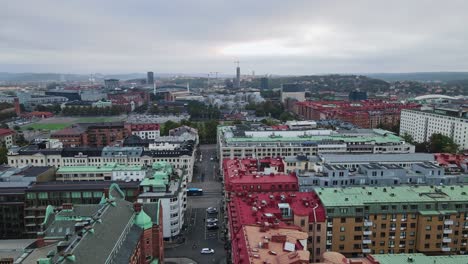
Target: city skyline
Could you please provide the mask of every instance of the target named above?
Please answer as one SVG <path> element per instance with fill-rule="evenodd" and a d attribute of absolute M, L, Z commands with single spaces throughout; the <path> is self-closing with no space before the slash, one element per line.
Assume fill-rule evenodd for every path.
<path fill-rule="evenodd" d="M 268 74 L 296 74 L 401 72 L 444 71 L 468 71 L 468 41 L 463 27 L 468 20 L 462 11 L 468 9 L 468 3 L 462 1 L 440 2 L 428 5 L 421 1 L 402 2 L 362 1 L 350 3 L 335 1 L 242 1 L 230 2 L 204 1 L 200 2 L 184 1 L 172 1 L 168 3 L 153 1 L 128 2 L 118 1 L 73 1 L 69 2 L 51 1 L 42 2 L 24 1 L 16 1 L 5 4 L 0 13 L 4 20 L 0 29 L 0 72 L 43 72 L 76 73 L 110 72 L 121 73 L 153 71 L 159 73 L 200 73 L 218 70 L 223 73 L 235 74 L 235 61 L 239 60 L 243 74 L 255 71 L 257 75 Z"/>

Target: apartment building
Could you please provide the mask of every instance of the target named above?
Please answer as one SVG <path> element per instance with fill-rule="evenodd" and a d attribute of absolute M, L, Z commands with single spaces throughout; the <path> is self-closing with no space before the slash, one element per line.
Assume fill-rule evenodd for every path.
<path fill-rule="evenodd" d="M 56 175 L 56 180 L 59 181 L 128 181 L 141 181 L 145 178 L 146 174 L 146 170 L 144 166 L 138 165 L 131 166 L 127 165 L 120 165 L 116 163 L 108 163 L 102 166 L 71 166 L 61 167 L 57 170 Z"/>
<path fill-rule="evenodd" d="M 246 225 L 250 225 L 259 227 L 261 232 L 275 231 L 284 228 L 294 230 L 298 230 L 306 233 L 305 239 L 308 245 L 303 248 L 308 249 L 310 253 L 310 261 L 318 262 L 322 253 L 325 252 L 326 224 L 325 210 L 321 204 L 320 201 L 315 193 L 283 192 L 267 192 L 265 193 L 252 193 L 246 196 L 242 194 L 231 194 L 227 206 L 227 211 L 229 222 L 227 225 L 228 229 L 229 238 L 232 242 L 233 250 L 231 253 L 235 260 L 237 254 L 234 244 L 240 244 L 241 242 L 236 242 L 236 234 L 242 231 Z"/>
<path fill-rule="evenodd" d="M 321 187 L 366 186 L 376 186 L 413 185 L 446 185 L 465 184 L 468 180 L 468 174 L 463 174 L 459 173 L 455 174 L 447 173 L 444 168 L 433 163 L 427 162 L 423 163 L 414 163 L 409 167 L 403 167 L 396 164 L 383 164 L 379 163 L 361 164 L 355 167 L 350 168 L 342 165 L 328 164 L 315 164 L 309 167 L 307 171 L 298 169 L 295 172 L 298 178 L 300 192 L 301 191 L 309 192 L 316 188 Z"/>
<path fill-rule="evenodd" d="M 316 192 L 326 211 L 327 219 L 327 231 L 326 246 L 327 250 L 336 251 L 348 256 L 359 256 L 365 254 L 422 253 L 434 255 L 465 254 L 467 249 L 468 231 L 468 186 L 459 185 L 451 186 L 402 186 L 380 187 L 318 188 Z"/>
<path fill-rule="evenodd" d="M 142 147 L 115 147 L 93 148 L 43 148 L 37 145 L 31 145 L 19 148 L 10 149 L 8 155 L 8 164 L 13 167 L 23 167 L 28 165 L 37 166 L 54 166 L 57 168 L 65 166 L 104 166 L 105 164 L 114 163 L 130 166 L 150 166 L 154 163 L 162 161 L 172 163 L 176 169 L 184 169 L 187 173 L 189 181 L 192 179 L 193 167 L 195 159 L 194 145 L 194 141 L 188 141 L 177 144 L 177 147 L 169 149 L 146 150 Z"/>
<path fill-rule="evenodd" d="M 405 104 L 392 101 L 372 100 L 363 100 L 358 102 L 342 101 L 315 101 L 297 102 L 295 106 L 296 114 L 306 119 L 315 120 L 336 119 L 354 124 L 355 125 L 362 128 L 376 128 L 380 125 L 389 126 L 389 127 L 397 125 L 400 119 L 400 114 L 403 109 L 412 109 L 419 108 L 419 104 L 409 103 Z"/>
<path fill-rule="evenodd" d="M 51 134 L 51 138 L 60 140 L 65 147 L 77 147 L 81 146 L 98 147 L 103 147 L 117 141 L 122 140 L 130 134 L 124 126 L 124 122 L 109 122 L 107 123 L 79 123 L 67 128 L 55 132 Z"/>
<path fill-rule="evenodd" d="M 184 218 L 187 205 L 187 185 L 188 179 L 185 173 L 180 170 L 176 170 L 169 162 L 157 162 L 152 165 L 153 176 L 146 178 L 140 183 L 140 193 L 137 200 L 141 203 L 149 203 L 160 202 L 162 207 L 163 217 L 162 225 L 164 240 L 171 240 L 180 233 L 184 224 Z"/>
<path fill-rule="evenodd" d="M 13 146 L 14 142 L 14 137 L 15 133 L 14 131 L 10 129 L 0 128 L 0 143 L 5 145 L 6 148 L 9 148 Z"/>
<path fill-rule="evenodd" d="M 414 153 L 414 146 L 407 143 L 401 138 L 388 131 L 377 129 L 364 129 L 336 131 L 315 129 L 317 130 L 275 130 L 271 127 L 239 125 L 237 126 L 222 126 L 218 127 L 218 154 L 220 159 L 237 157 L 239 158 L 250 157 L 259 158 L 268 157 L 305 155 L 306 156 L 316 155 L 326 153 L 356 153 L 365 154 L 396 153 L 401 154 L 410 153 Z"/>
<path fill-rule="evenodd" d="M 467 136 L 468 130 L 468 110 L 464 108 L 458 108 L 454 109 L 450 108 L 435 108 L 432 110 L 427 111 L 413 110 L 404 110 L 401 112 L 400 135 L 408 134 L 412 136 L 415 142 L 427 142 L 433 134 L 440 133 L 453 139 L 455 143 L 459 145 L 461 149 L 468 149 L 468 140 Z"/>
<path fill-rule="evenodd" d="M 306 171 L 313 169 L 315 166 L 319 166 L 324 164 L 344 166 L 350 170 L 356 169 L 361 165 L 376 163 L 382 164 L 397 165 L 406 168 L 411 168 L 412 165 L 418 163 L 437 163 L 434 154 L 426 153 L 416 153 L 400 154 L 396 155 L 392 154 L 330 154 L 326 153 L 324 154 L 320 154 L 316 156 L 309 156 L 301 155 L 284 157 L 285 169 L 288 172 L 299 170 Z"/>
<path fill-rule="evenodd" d="M 129 123 L 125 124 L 125 126 L 129 131 L 131 135 L 135 135 L 143 139 L 155 139 L 159 137 L 160 135 L 160 125 L 156 123 Z"/>

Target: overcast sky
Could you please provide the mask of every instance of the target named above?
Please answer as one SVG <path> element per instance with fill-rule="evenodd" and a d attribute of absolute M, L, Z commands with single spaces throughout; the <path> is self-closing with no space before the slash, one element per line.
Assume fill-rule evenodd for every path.
<path fill-rule="evenodd" d="M 239 60 L 243 74 L 255 70 L 256 74 L 297 74 L 432 71 L 468 71 L 468 1 L 371 0 L 367 1 L 271 0 L 186 0 L 102 0 L 96 1 L 72 0 L 42 1 L 0 0 L 0 71 L 14 72 L 113 73 L 145 72 L 149 70 L 162 73 L 204 73 L 210 72 L 235 73 L 234 61 Z"/>

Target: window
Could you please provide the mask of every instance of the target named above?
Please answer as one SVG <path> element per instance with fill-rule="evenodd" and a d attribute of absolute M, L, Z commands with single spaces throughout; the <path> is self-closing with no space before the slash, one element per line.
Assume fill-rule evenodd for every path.
<path fill-rule="evenodd" d="M 427 225 L 425 229 L 427 230 L 431 230 L 431 226 L 429 225 Z"/>
<path fill-rule="evenodd" d="M 345 236 L 340 236 L 340 241 L 345 241 Z"/>
<path fill-rule="evenodd" d="M 345 232 L 345 227 L 343 226 L 340 227 L 340 232 Z"/>

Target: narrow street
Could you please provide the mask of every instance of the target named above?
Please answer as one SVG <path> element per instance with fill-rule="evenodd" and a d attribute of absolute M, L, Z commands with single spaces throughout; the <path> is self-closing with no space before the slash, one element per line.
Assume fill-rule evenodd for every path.
<path fill-rule="evenodd" d="M 223 233 L 222 235 L 224 215 L 221 211 L 223 198 L 222 193 L 222 185 L 218 173 L 218 162 L 210 159 L 216 157 L 216 145 L 200 145 L 200 154 L 195 162 L 196 166 L 194 173 L 193 182 L 189 183 L 188 187 L 200 188 L 203 189 L 203 196 L 189 196 L 186 217 L 187 230 L 185 232 L 185 242 L 181 245 L 171 248 L 166 248 L 165 253 L 165 258 L 180 258 L 185 257 L 193 260 L 200 264 L 207 263 L 226 263 L 226 252 L 224 248 Z M 205 220 L 211 217 L 218 218 L 219 222 L 220 228 L 216 230 L 207 230 Z M 215 254 L 200 254 L 201 248 L 211 248 L 215 250 Z M 217 207 L 218 213 L 208 215 L 206 211 L 207 207 Z M 170 261 L 165 263 L 176 263 Z"/>

